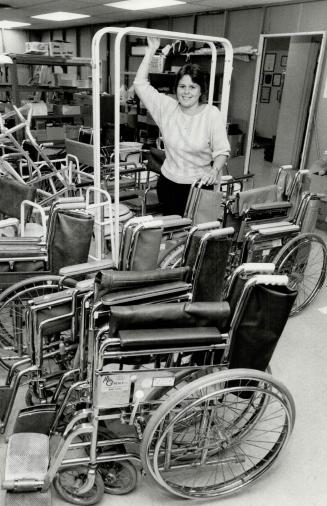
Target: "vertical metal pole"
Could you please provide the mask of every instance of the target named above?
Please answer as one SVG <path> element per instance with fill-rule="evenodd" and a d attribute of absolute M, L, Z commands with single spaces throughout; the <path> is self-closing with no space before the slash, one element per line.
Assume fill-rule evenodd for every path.
<path fill-rule="evenodd" d="M 230 42 L 226 39 L 218 37 L 210 37 L 186 33 L 130 27 L 120 28 L 109 27 L 98 30 L 92 40 L 92 61 L 93 115 L 94 145 L 93 159 L 94 163 L 94 185 L 96 189 L 100 189 L 101 182 L 100 163 L 100 76 L 99 43 L 104 34 L 112 33 L 116 34 L 114 53 L 115 53 L 115 65 L 114 88 L 115 99 L 114 104 L 115 115 L 114 140 L 115 185 L 114 190 L 114 225 L 115 247 L 112 253 L 114 262 L 118 267 L 119 251 L 119 153 L 120 131 L 120 98 L 119 94 L 120 84 L 120 66 L 121 62 L 120 51 L 122 38 L 127 35 L 154 36 L 171 39 L 180 39 L 203 42 L 210 46 L 212 52 L 208 104 L 212 104 L 213 99 L 214 86 L 217 58 L 216 44 L 220 43 L 225 49 L 225 59 L 221 106 L 221 110 L 225 123 L 227 118 L 233 55 L 233 50 Z M 101 229 L 96 225 L 95 232 L 95 253 L 97 258 L 101 259 L 103 250 L 103 239 Z M 95 192 L 95 203 L 99 205 L 100 192 Z M 96 211 L 96 220 L 101 222 L 100 207 Z"/>

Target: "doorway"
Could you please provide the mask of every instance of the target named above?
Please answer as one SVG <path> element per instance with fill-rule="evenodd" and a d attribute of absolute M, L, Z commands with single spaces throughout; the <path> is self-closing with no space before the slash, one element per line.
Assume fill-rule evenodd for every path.
<path fill-rule="evenodd" d="M 255 185 L 260 186 L 271 183 L 278 168 L 282 165 L 291 165 L 296 169 L 305 168 L 305 163 L 313 116 L 325 44 L 325 32 L 261 35 L 260 39 L 253 96 L 246 149 L 244 173 L 255 173 Z"/>

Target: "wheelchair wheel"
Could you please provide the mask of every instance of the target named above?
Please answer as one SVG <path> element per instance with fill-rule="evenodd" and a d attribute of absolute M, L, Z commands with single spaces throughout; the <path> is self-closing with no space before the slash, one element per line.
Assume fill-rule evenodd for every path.
<path fill-rule="evenodd" d="M 164 401 L 150 419 L 145 429 L 141 449 L 141 457 L 144 468 L 149 475 L 165 489 L 178 496 L 186 498 L 203 498 L 231 494 L 259 478 L 275 461 L 292 431 L 295 417 L 295 407 L 291 395 L 283 385 L 268 374 L 246 369 L 225 370 L 202 377 L 190 383 Z"/>
<path fill-rule="evenodd" d="M 24 317 L 25 310 L 27 306 L 28 301 L 36 297 L 42 296 L 46 294 L 54 293 L 59 290 L 59 284 L 60 276 L 48 275 L 46 276 L 38 276 L 27 279 L 17 283 L 7 289 L 0 294 L 0 343 L 6 346 L 15 345 L 23 336 L 25 322 Z"/>
<path fill-rule="evenodd" d="M 181 244 L 167 253 L 167 255 L 162 258 L 159 265 L 160 268 L 173 268 L 180 267 L 184 249 L 185 245 L 186 244 Z"/>
<path fill-rule="evenodd" d="M 136 468 L 132 464 L 127 461 L 112 461 L 110 462 L 102 463 L 98 466 L 98 470 L 100 473 L 104 483 L 104 492 L 113 495 L 124 495 L 129 493 L 134 490 L 137 485 L 138 476 Z"/>
<path fill-rule="evenodd" d="M 327 246 L 319 235 L 311 233 L 303 233 L 292 239 L 284 245 L 272 261 L 276 266 L 276 272 L 279 274 L 287 274 L 290 279 L 290 287 L 298 290 L 298 295 L 292 308 L 291 315 L 298 313 L 306 307 L 316 297 L 323 285 L 326 277 L 327 261 Z"/>
<path fill-rule="evenodd" d="M 33 277 L 15 284 L 0 294 L 0 346 L 12 346 L 17 347 L 17 343 L 23 343 L 23 347 L 26 343 L 25 318 L 25 311 L 30 300 L 37 297 L 58 292 L 60 288 L 59 282 L 61 278 L 55 275 L 47 275 Z"/>
<path fill-rule="evenodd" d="M 104 492 L 104 486 L 103 481 L 99 472 L 96 472 L 95 482 L 91 490 L 82 495 L 78 495 L 78 491 L 82 485 L 83 486 L 87 479 L 87 473 L 88 469 L 87 466 L 82 465 L 61 469 L 55 477 L 53 483 L 56 491 L 63 500 L 73 504 L 82 505 L 90 505 L 97 504 L 102 499 Z"/>

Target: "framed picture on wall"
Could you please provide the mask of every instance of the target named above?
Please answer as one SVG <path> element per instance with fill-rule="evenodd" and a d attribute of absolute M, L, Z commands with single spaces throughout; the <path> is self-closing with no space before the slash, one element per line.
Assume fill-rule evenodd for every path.
<path fill-rule="evenodd" d="M 283 55 L 282 54 L 280 63 L 281 67 L 286 67 L 287 65 L 287 55 Z"/>
<path fill-rule="evenodd" d="M 270 101 L 271 87 L 266 86 L 262 86 L 261 88 L 260 99 L 260 103 L 269 103 Z"/>
<path fill-rule="evenodd" d="M 273 74 L 269 73 L 265 73 L 264 75 L 264 79 L 263 84 L 266 85 L 270 85 L 272 84 L 272 80 Z"/>
<path fill-rule="evenodd" d="M 266 53 L 264 59 L 264 66 L 263 71 L 266 72 L 273 72 L 275 67 L 276 59 L 276 53 Z"/>
<path fill-rule="evenodd" d="M 272 82 L 272 86 L 277 86 L 277 87 L 281 86 L 281 79 L 282 75 L 278 73 L 274 74 L 273 75 Z"/>

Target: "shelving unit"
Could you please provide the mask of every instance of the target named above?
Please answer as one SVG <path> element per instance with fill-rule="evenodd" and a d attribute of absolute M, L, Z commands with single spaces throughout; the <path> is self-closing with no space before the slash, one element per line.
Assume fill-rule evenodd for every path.
<path fill-rule="evenodd" d="M 36 77 L 33 74 L 33 69 L 37 66 L 46 66 L 51 67 L 53 72 L 55 67 L 61 67 L 63 70 L 63 75 L 67 75 L 67 70 L 71 67 L 76 67 L 81 70 L 82 66 L 91 68 L 91 58 L 72 58 L 56 57 L 28 54 L 10 54 L 13 63 L 9 65 L 2 65 L 2 78 L 0 84 L 0 90 L 6 91 L 6 99 L 16 106 L 21 107 L 23 99 L 29 98 L 27 91 L 31 95 L 38 93 L 45 96 L 45 101 L 51 101 L 50 95 L 55 94 L 60 95 L 60 104 L 65 100 L 72 102 L 74 93 L 88 91 L 92 94 L 92 87 L 87 87 L 58 85 L 54 86 L 43 83 L 27 83 Z M 68 124 L 72 125 L 83 124 L 83 113 L 77 114 L 52 114 L 50 112 L 46 115 L 33 115 L 31 128 L 34 129 L 37 121 L 56 122 L 63 125 Z M 21 66 L 27 66 L 26 76 L 21 75 Z M 80 70 L 76 70 L 76 79 L 80 74 Z M 21 82 L 23 78 L 25 82 Z"/>

